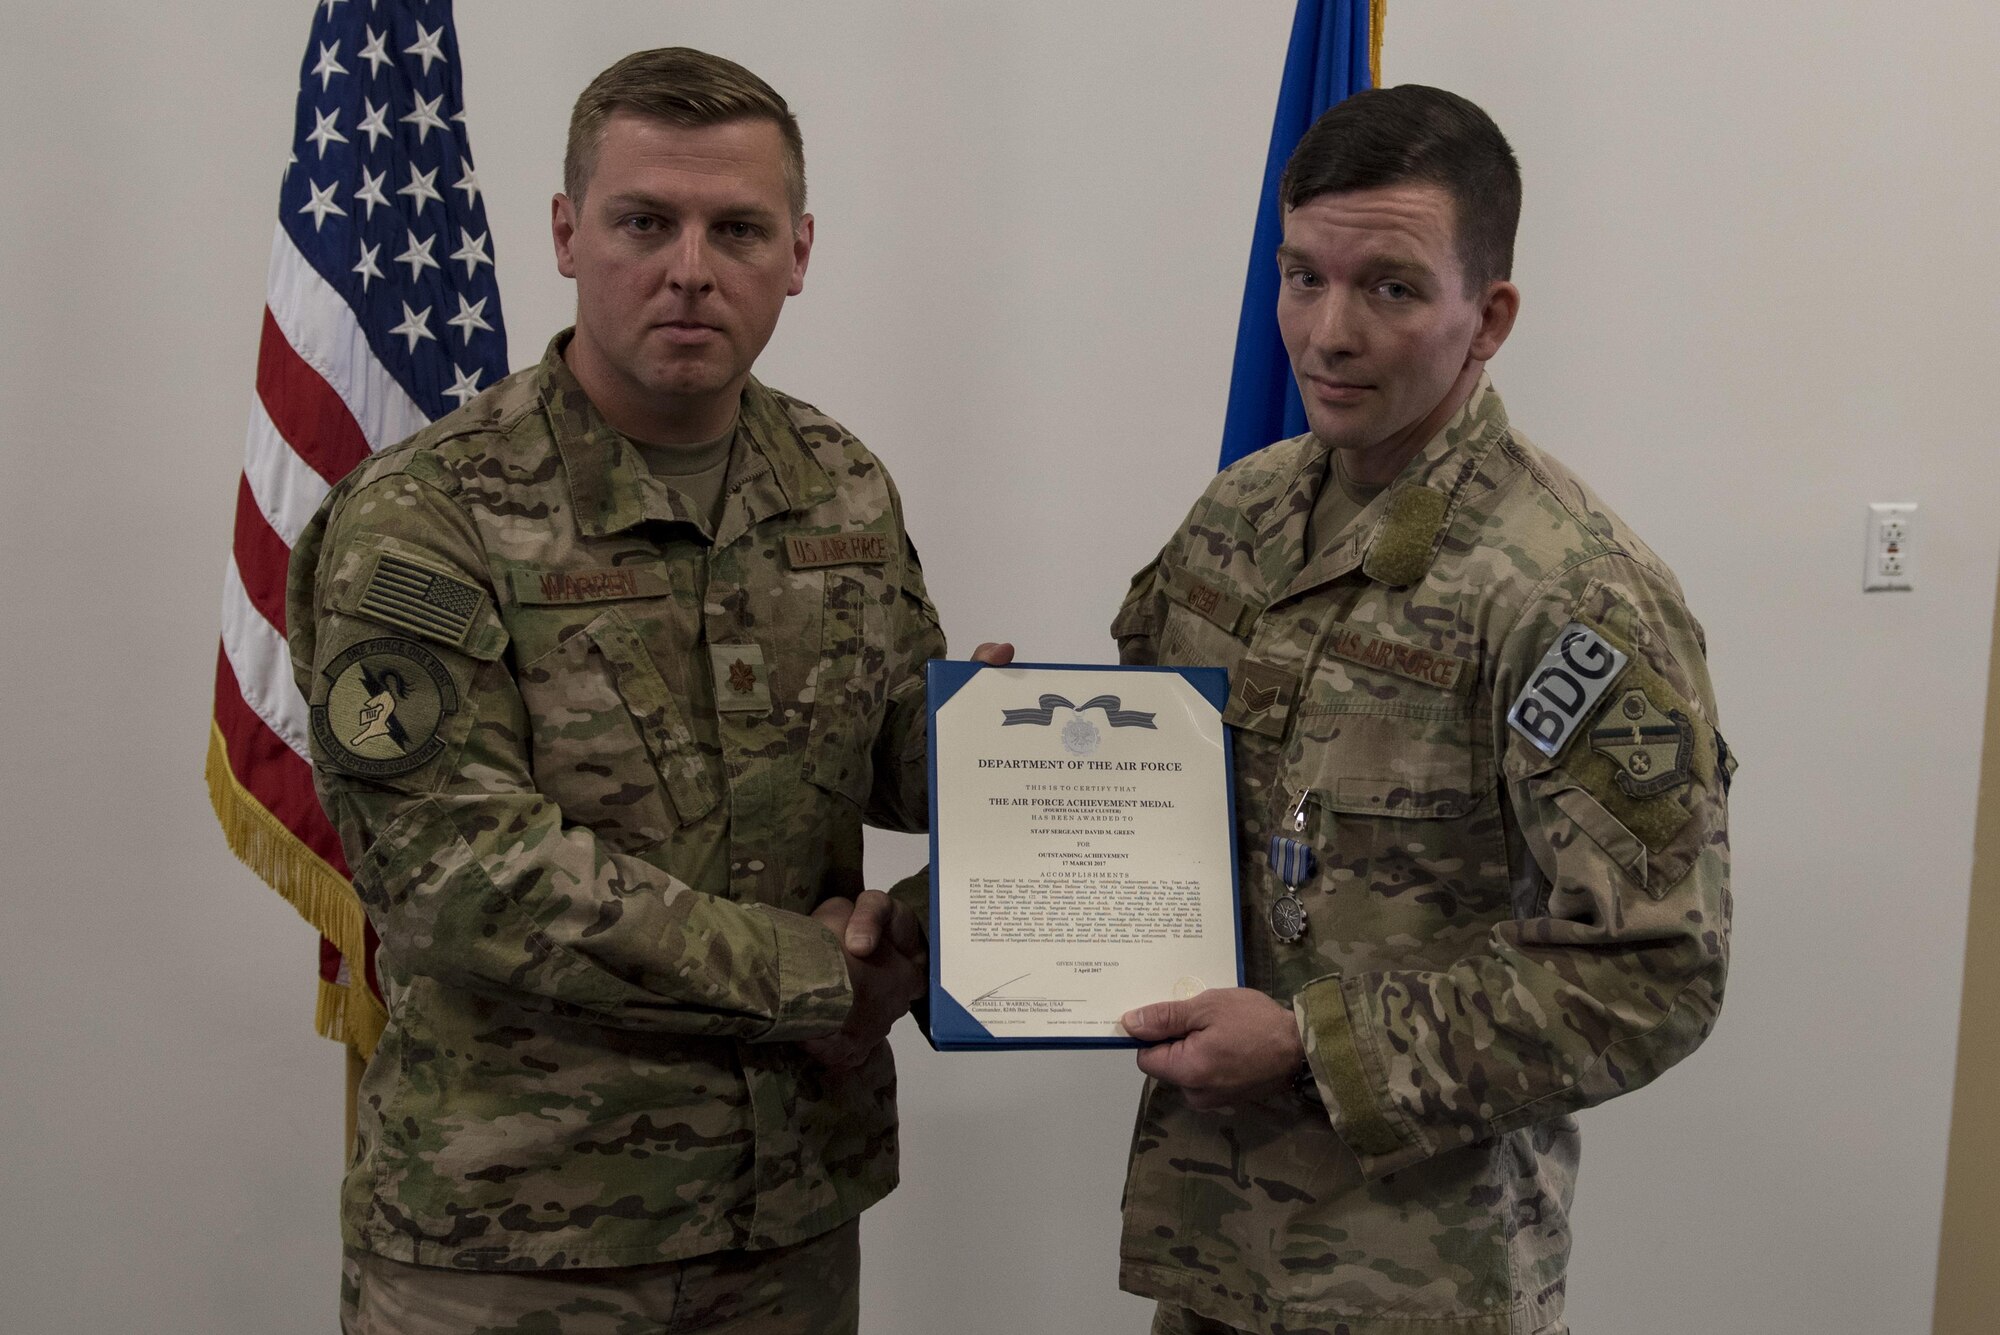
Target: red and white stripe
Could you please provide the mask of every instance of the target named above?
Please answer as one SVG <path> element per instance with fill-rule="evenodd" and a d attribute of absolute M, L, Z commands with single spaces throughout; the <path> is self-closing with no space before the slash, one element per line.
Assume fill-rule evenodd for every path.
<path fill-rule="evenodd" d="M 286 643 L 285 592 L 290 550 L 332 485 L 371 453 L 424 427 L 429 419 L 374 356 L 352 307 L 316 273 L 280 225 L 275 232 L 243 475 L 239 485 L 231 564 L 225 575 L 214 716 L 236 781 L 321 859 L 346 876 L 337 839 L 314 794 L 308 762 L 308 709 L 293 680 Z"/>

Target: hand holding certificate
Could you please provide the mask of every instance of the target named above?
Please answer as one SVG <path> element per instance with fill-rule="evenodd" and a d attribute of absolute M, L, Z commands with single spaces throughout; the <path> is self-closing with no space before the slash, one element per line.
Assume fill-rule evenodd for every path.
<path fill-rule="evenodd" d="M 1228 744 L 1220 716 L 1227 680 L 1220 670 L 1033 666 L 1002 668 L 942 661 L 930 664 L 932 803 L 932 1041 L 938 1048 L 1135 1046 L 1118 1021 L 1135 1006 L 1241 981 Z"/>

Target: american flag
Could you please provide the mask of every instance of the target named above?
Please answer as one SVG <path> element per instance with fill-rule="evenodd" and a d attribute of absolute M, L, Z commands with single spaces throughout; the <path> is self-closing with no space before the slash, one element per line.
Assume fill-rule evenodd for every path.
<path fill-rule="evenodd" d="M 317 803 L 307 760 L 308 713 L 294 685 L 286 645 L 285 587 L 290 548 L 332 485 L 372 451 L 391 445 L 464 402 L 508 371 L 489 229 L 464 124 L 461 71 L 450 0 L 317 0 L 300 81 L 293 146 L 283 175 L 230 566 L 225 576 L 221 640 L 207 772 L 212 801 L 232 849 L 322 933 L 318 1028 L 367 1055 L 385 1020 L 372 973 L 373 945 L 334 832 Z"/>

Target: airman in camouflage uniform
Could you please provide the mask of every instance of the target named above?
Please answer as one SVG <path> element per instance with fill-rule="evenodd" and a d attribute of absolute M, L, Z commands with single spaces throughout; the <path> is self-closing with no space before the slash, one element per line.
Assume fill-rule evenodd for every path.
<path fill-rule="evenodd" d="M 840 932 L 863 892 L 861 822 L 919 830 L 926 821 L 924 663 L 945 649 L 892 483 L 872 454 L 832 419 L 748 376 L 811 242 L 800 182 L 787 228 L 779 126 L 767 110 L 684 124 L 619 110 L 604 124 L 590 192 L 558 197 L 557 254 L 579 279 L 578 329 L 557 336 L 544 358 L 344 479 L 296 547 L 289 607 L 295 670 L 311 705 L 314 771 L 381 943 L 378 966 L 391 1020 L 361 1084 L 358 1143 L 342 1194 L 351 1330 L 470 1330 L 456 1312 L 486 1310 L 495 1329 L 622 1328 L 625 1315 L 672 1310 L 671 1330 L 839 1331 L 855 1323 L 853 1220 L 898 1180 L 893 1061 L 881 1036 L 922 986 L 916 935 L 888 931 L 875 961 Z M 660 477 L 607 404 L 654 439 L 699 439 L 734 424 L 725 489 L 711 508 Z M 743 83 L 755 76 L 697 52 L 628 57 L 606 79 Z M 765 1294 L 738 1325 L 730 1294 Z M 507 1286 L 498 1272 L 536 1272 L 550 1282 Z"/>
<path fill-rule="evenodd" d="M 1247 987 L 1148 1007 L 1128 1018 L 1149 1075 L 1128 1171 L 1122 1286 L 1160 1300 L 1161 1335 L 1514 1335 L 1561 1330 L 1579 1110 L 1648 1083 L 1708 1035 L 1722 1000 L 1730 909 L 1724 794 L 1733 764 L 1718 732 L 1702 634 L 1668 568 L 1582 482 L 1512 427 L 1482 368 L 1510 326 L 1517 295 L 1499 274 L 1458 287 L 1466 206 L 1447 167 L 1403 173 L 1315 190 L 1313 154 L 1365 163 L 1374 142 L 1489 131 L 1511 170 L 1513 157 L 1481 111 L 1436 89 L 1363 94 L 1315 127 L 1289 170 L 1280 320 L 1315 431 L 1261 450 L 1220 474 L 1155 561 L 1139 574 L 1113 628 L 1126 663 L 1225 666 L 1230 674 Z M 1321 530 L 1337 447 L 1348 465 L 1385 467 L 1386 487 Z M 1295 892 L 1277 875 L 1274 834 L 1314 854 Z M 1416 413 L 1397 419 L 1394 398 L 1408 389 Z"/>

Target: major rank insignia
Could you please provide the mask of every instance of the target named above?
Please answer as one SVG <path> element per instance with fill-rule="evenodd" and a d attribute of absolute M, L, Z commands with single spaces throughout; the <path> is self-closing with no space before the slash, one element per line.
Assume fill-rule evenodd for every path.
<path fill-rule="evenodd" d="M 710 650 L 715 686 L 717 711 L 727 713 L 769 713 L 772 705 L 766 665 L 761 646 L 745 643 L 711 645 Z"/>
<path fill-rule="evenodd" d="M 1592 749 L 1610 759 L 1618 767 L 1616 782 L 1621 791 L 1634 798 L 1651 798 L 1688 782 L 1695 732 L 1688 717 L 1679 710 L 1661 711 L 1640 688 L 1629 689 L 1604 711 L 1588 734 Z"/>

